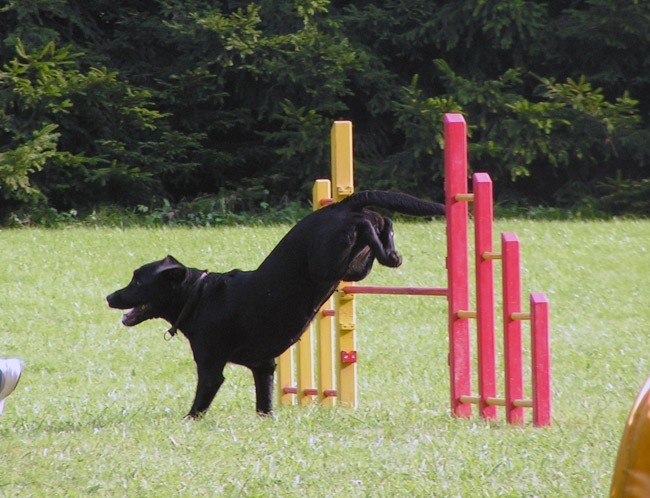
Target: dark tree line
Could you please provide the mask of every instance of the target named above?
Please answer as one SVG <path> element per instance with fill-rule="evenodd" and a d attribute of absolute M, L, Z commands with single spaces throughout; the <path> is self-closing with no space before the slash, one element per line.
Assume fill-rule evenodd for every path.
<path fill-rule="evenodd" d="M 152 205 L 209 195 L 224 200 L 233 210 L 250 210 L 285 199 L 304 200 L 313 179 L 328 174 L 330 124 L 337 118 L 354 122 L 356 173 L 359 188 L 399 189 L 427 197 L 439 197 L 442 183 L 442 117 L 445 112 L 464 112 L 470 128 L 470 163 L 492 174 L 499 201 L 577 207 L 589 204 L 606 211 L 648 213 L 650 194 L 650 1 L 583 0 L 579 1 L 469 0 L 453 2 L 426 0 L 261 0 L 255 3 L 235 0 L 77 0 L 3 1 L 0 14 L 0 214 L 43 208 L 86 210 L 104 204 L 125 206 Z"/>

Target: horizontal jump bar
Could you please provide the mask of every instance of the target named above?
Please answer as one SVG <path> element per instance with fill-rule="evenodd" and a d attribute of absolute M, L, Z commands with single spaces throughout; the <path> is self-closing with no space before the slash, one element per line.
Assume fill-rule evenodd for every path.
<path fill-rule="evenodd" d="M 282 388 L 282 394 L 298 394 L 298 388 L 294 386 L 286 386 Z M 317 396 L 319 393 L 318 389 L 314 388 L 307 388 L 302 391 L 303 395 L 308 396 Z M 323 397 L 337 397 L 337 390 L 331 389 L 327 389 L 323 391 Z"/>
<path fill-rule="evenodd" d="M 467 404 L 480 404 L 480 396 L 474 396 L 470 395 L 468 396 L 459 396 L 459 402 Z M 490 406 L 506 406 L 506 402 L 504 398 L 498 398 L 490 397 L 485 400 L 486 404 Z M 532 408 L 532 399 L 519 399 L 511 401 L 514 407 L 523 407 Z"/>
<path fill-rule="evenodd" d="M 383 294 L 390 295 L 410 295 L 433 296 L 447 296 L 448 292 L 447 288 L 412 287 L 401 287 L 379 286 L 346 286 L 342 288 L 343 293 L 348 294 L 375 294 L 379 295 Z"/>

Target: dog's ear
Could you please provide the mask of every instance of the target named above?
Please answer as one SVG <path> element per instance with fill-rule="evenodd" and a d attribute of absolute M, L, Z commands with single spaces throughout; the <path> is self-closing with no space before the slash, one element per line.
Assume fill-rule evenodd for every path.
<path fill-rule="evenodd" d="M 174 266 L 178 266 L 185 267 L 178 260 L 171 255 L 167 255 L 161 262 L 161 267 L 163 267 L 167 265 Z"/>
<path fill-rule="evenodd" d="M 173 256 L 169 255 L 159 263 L 160 264 L 156 270 L 156 275 L 168 277 L 175 280 L 180 280 L 184 279 L 186 275 L 187 269 L 183 264 L 177 261 Z"/>

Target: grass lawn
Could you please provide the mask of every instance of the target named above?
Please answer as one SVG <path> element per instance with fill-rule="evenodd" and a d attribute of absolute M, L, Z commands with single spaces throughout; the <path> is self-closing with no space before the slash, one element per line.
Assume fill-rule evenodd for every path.
<path fill-rule="evenodd" d="M 261 419 L 255 415 L 251 373 L 240 367 L 228 366 L 224 385 L 204 420 L 195 423 L 182 420 L 194 396 L 194 365 L 185 339 L 162 340 L 167 324 L 154 320 L 129 330 L 120 325 L 120 311 L 107 309 L 103 296 L 127 283 L 134 267 L 171 253 L 188 265 L 215 270 L 255 267 L 289 227 L 194 229 L 118 229 L 0 230 L 0 357 L 21 357 L 27 366 L 16 392 L 8 399 L 0 425 L 0 496 L 260 496 L 482 497 L 503 496 L 575 497 L 607 495 L 624 422 L 636 393 L 650 373 L 650 221 L 544 222 L 501 220 L 496 229 L 517 232 L 522 243 L 523 289 L 548 293 L 551 303 L 554 422 L 552 429 L 507 426 L 502 420 L 495 423 L 450 418 L 448 396 L 446 304 L 443 300 L 418 297 L 359 296 L 358 301 L 359 409 L 279 408 L 273 418 Z M 405 260 L 401 269 L 376 268 L 366 284 L 445 286 L 443 223 L 396 223 L 396 242 Z"/>

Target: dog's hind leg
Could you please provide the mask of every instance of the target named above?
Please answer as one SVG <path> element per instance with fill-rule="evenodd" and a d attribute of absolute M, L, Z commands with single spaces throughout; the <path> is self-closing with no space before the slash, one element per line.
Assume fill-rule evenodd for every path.
<path fill-rule="evenodd" d="M 199 365 L 197 369 L 198 373 L 198 379 L 195 399 L 189 412 L 186 418 L 200 418 L 203 413 L 208 409 L 215 396 L 225 379 L 223 375 L 223 370 L 225 366 L 225 362 L 214 363 L 212 360 L 209 365 Z"/>
<path fill-rule="evenodd" d="M 273 376 L 276 367 L 275 360 L 272 359 L 250 368 L 253 374 L 256 393 L 256 410 L 259 415 L 270 415 L 272 411 Z"/>

